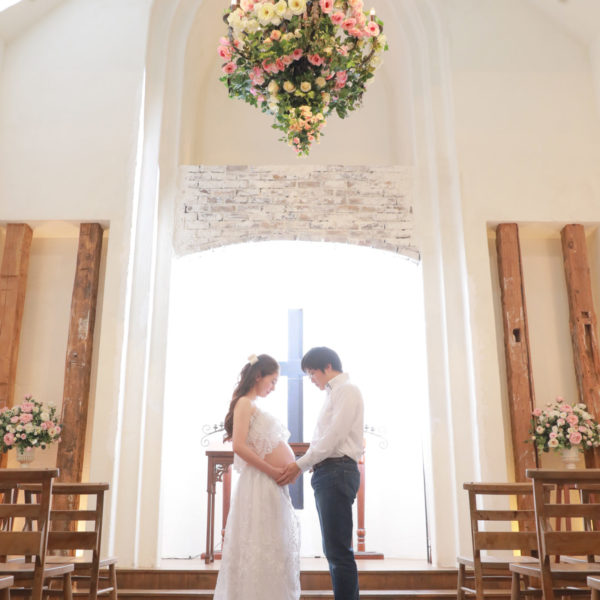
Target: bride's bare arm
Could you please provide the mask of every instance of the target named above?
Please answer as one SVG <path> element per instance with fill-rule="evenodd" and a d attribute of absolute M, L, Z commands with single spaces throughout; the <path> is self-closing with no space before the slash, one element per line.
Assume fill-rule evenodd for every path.
<path fill-rule="evenodd" d="M 238 401 L 234 410 L 233 437 L 232 435 L 233 451 L 249 464 L 276 480 L 282 475 L 283 469 L 272 466 L 263 459 L 250 448 L 246 442 L 250 425 L 250 419 L 253 412 L 253 408 L 249 399 L 243 396 Z"/>

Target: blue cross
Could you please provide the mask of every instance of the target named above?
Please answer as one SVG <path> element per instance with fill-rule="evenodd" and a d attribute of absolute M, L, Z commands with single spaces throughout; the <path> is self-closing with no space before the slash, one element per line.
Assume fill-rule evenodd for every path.
<path fill-rule="evenodd" d="M 287 377 L 288 387 L 288 428 L 291 435 L 290 442 L 303 442 L 303 372 L 300 366 L 303 353 L 303 309 L 288 309 L 288 360 L 280 362 L 280 375 Z M 289 489 L 294 507 L 299 509 L 303 508 L 303 480 L 301 476 Z"/>

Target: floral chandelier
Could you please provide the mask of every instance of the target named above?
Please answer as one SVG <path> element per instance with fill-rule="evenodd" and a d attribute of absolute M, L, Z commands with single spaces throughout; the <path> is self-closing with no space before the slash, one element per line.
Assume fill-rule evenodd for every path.
<path fill-rule="evenodd" d="M 334 111 L 341 119 L 360 106 L 367 84 L 380 64 L 382 52 L 388 48 L 382 22 L 372 9 L 369 16 L 363 9 L 363 0 L 231 0 L 231 6 L 225 11 L 224 20 L 228 25 L 228 36 L 221 38 L 218 53 L 226 61 L 222 68 L 224 75 L 219 79 L 227 86 L 230 98 L 238 98 L 274 116 L 273 128 L 284 132 L 280 140 L 292 146 L 298 155 L 308 155 L 312 142 L 319 141 L 327 117 Z"/>

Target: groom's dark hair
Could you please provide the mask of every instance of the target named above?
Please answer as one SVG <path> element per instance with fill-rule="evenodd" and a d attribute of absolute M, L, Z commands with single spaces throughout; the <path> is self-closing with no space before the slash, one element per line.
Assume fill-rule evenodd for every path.
<path fill-rule="evenodd" d="M 301 369 L 305 372 L 310 369 L 315 370 L 321 370 L 323 373 L 329 364 L 334 371 L 343 372 L 341 361 L 337 353 L 331 349 L 326 347 L 316 347 L 309 350 L 303 357 L 301 363 Z"/>

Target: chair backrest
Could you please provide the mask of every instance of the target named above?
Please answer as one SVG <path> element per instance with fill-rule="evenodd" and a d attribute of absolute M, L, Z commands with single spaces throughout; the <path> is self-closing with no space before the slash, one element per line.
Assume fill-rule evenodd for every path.
<path fill-rule="evenodd" d="M 48 537 L 48 551 L 63 551 L 90 550 L 98 556 L 100 549 L 103 518 L 104 494 L 109 488 L 109 483 L 68 483 L 58 482 L 53 485 L 52 494 L 53 504 L 50 514 L 51 524 Z M 28 499 L 40 492 L 39 486 L 22 486 Z M 86 529 L 81 530 L 80 525 Z"/>
<path fill-rule="evenodd" d="M 600 504 L 596 503 L 597 493 L 590 493 L 590 485 L 600 484 L 600 469 L 570 470 L 530 469 L 525 473 L 533 480 L 534 497 L 540 558 L 542 562 L 550 562 L 552 555 L 577 556 L 588 556 L 588 561 L 593 561 L 600 548 L 600 532 L 597 528 L 597 522 L 600 511 Z M 578 488 L 582 491 L 580 503 L 560 504 L 543 491 L 546 484 L 555 484 L 560 486 Z M 578 519 L 582 519 L 582 530 L 565 530 L 563 524 L 569 519 Z"/>
<path fill-rule="evenodd" d="M 519 551 L 526 556 L 537 550 L 537 542 L 535 529 L 534 510 L 527 508 L 514 508 L 492 509 L 483 507 L 484 499 L 489 496 L 500 497 L 506 497 L 508 506 L 511 498 L 516 502 L 516 497 L 531 498 L 532 492 L 532 486 L 528 483 L 466 483 L 462 486 L 469 493 L 469 501 L 473 555 L 476 562 L 480 559 L 481 551 L 486 550 L 506 550 Z M 513 525 L 518 523 L 518 531 Z"/>
<path fill-rule="evenodd" d="M 40 491 L 37 503 L 26 503 L 20 494 L 10 492 L 9 502 L 1 502 L 0 507 L 0 517 L 3 521 L 13 523 L 15 519 L 25 519 L 31 526 L 25 531 L 0 529 L 0 556 L 33 556 L 37 567 L 43 568 L 46 554 L 49 526 L 51 496 L 53 481 L 58 475 L 58 469 L 10 469 L 0 468 L 0 486 L 8 488 L 15 488 L 21 485 L 37 485 Z"/>

